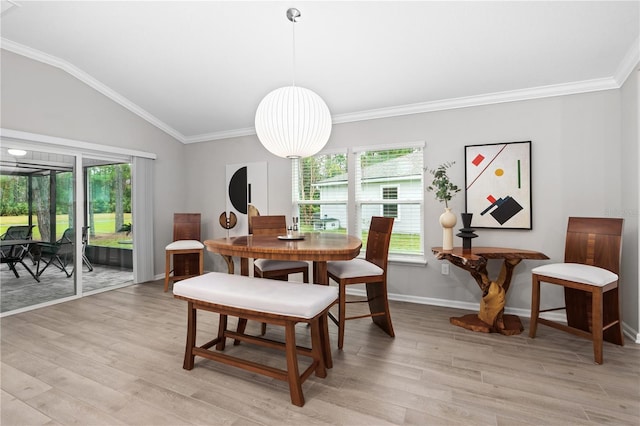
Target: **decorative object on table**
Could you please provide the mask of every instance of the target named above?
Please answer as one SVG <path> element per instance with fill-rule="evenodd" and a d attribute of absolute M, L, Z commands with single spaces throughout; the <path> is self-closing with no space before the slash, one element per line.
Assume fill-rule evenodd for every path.
<path fill-rule="evenodd" d="M 237 223 L 237 217 L 234 212 L 229 212 L 228 216 L 226 211 L 225 211 L 220 214 L 219 218 L 219 222 L 222 227 L 227 230 L 227 237 L 229 237 L 229 230 L 235 227 Z"/>
<path fill-rule="evenodd" d="M 296 8 L 289 8 L 286 14 L 287 18 L 292 22 L 293 32 L 293 77 L 291 86 L 279 88 L 267 94 L 258 106 L 255 117 L 255 127 L 258 138 L 264 147 L 276 156 L 293 159 L 312 156 L 321 150 L 326 144 L 331 133 L 332 121 L 330 111 L 322 98 L 312 91 L 295 85 L 295 24 L 300 18 L 301 14 Z"/>
<path fill-rule="evenodd" d="M 453 228 L 457 222 L 456 216 L 451 212 L 451 208 L 448 207 L 448 203 L 456 193 L 460 191 L 459 187 L 451 182 L 447 174 L 447 169 L 453 166 L 456 162 L 447 162 L 440 165 L 435 169 L 429 170 L 433 177 L 431 185 L 427 187 L 427 191 L 433 191 L 437 200 L 445 203 L 445 211 L 439 218 L 440 223 L 443 228 L 443 250 L 451 250 L 453 247 Z"/>
<path fill-rule="evenodd" d="M 226 211 L 234 213 L 237 218 L 237 225 L 234 230 L 227 233 L 234 236 L 251 234 L 249 216 L 260 214 L 268 211 L 268 169 L 267 162 L 256 162 L 254 163 L 231 164 L 226 166 L 226 190 L 227 196 L 226 207 Z"/>
<path fill-rule="evenodd" d="M 508 229 L 532 229 L 531 161 L 531 141 L 465 146 L 465 206 L 467 212 L 474 214 L 472 227 L 477 228 Z"/>
<path fill-rule="evenodd" d="M 475 229 L 471 228 L 471 223 L 473 215 L 472 213 L 461 213 L 461 215 L 463 226 L 460 230 L 461 232 L 456 235 L 463 239 L 463 251 L 471 253 L 471 243 L 472 239 L 478 237 L 478 235 L 474 233 Z"/>

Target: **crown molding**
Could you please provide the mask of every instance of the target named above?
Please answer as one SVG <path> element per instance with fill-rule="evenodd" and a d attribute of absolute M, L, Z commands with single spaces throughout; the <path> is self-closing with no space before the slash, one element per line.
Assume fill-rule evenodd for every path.
<path fill-rule="evenodd" d="M 431 112 L 503 103 L 583 93 L 597 91 L 615 89 L 620 87 L 613 78 L 604 78 L 580 82 L 537 87 L 528 89 L 501 92 L 421 103 L 412 104 L 345 114 L 335 115 L 333 120 L 334 124 L 393 117 L 398 116 Z"/>
<path fill-rule="evenodd" d="M 185 140 L 185 136 L 145 110 L 113 90 L 90 75 L 66 61 L 38 50 L 28 47 L 5 38 L 1 38 L 1 48 L 29 58 L 58 68 L 68 73 L 97 91 L 145 120 L 154 126 L 183 143 Z"/>
<path fill-rule="evenodd" d="M 519 101 L 577 94 L 604 90 L 619 89 L 640 61 L 640 37 L 632 45 L 612 77 L 563 84 L 543 86 L 525 89 L 485 94 L 474 96 L 403 105 L 343 114 L 332 115 L 332 124 L 337 124 L 448 110 Z M 61 59 L 1 37 L 1 48 L 29 58 L 61 69 L 65 71 L 184 144 L 195 143 L 255 135 L 255 128 L 246 128 L 188 136 L 184 135 L 137 105 L 75 66 Z"/>
<path fill-rule="evenodd" d="M 632 43 L 627 53 L 619 65 L 613 77 L 617 82 L 619 87 L 621 87 L 627 79 L 633 70 L 637 67 L 640 62 L 640 36 Z"/>
<path fill-rule="evenodd" d="M 237 137 L 256 135 L 255 128 L 251 127 L 252 128 L 247 128 L 225 131 L 215 132 L 204 134 L 189 136 L 185 137 L 184 143 L 186 144 L 204 142 L 208 141 L 225 139 Z"/>

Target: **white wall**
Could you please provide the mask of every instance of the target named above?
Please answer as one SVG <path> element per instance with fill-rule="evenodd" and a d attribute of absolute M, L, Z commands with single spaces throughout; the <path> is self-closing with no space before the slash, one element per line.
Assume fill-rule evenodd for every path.
<path fill-rule="evenodd" d="M 1 49 L 1 94 L 0 127 L 16 130 L 156 153 L 155 168 L 154 210 L 155 270 L 159 275 L 164 269 L 164 248 L 172 237 L 173 212 L 186 209 L 187 194 L 184 190 L 187 181 L 184 174 L 184 145 L 139 117 L 78 80 L 62 70 Z"/>
<path fill-rule="evenodd" d="M 585 94 L 429 113 L 335 125 L 327 148 L 427 141 L 427 167 L 433 167 L 445 161 L 456 160 L 451 177 L 460 184 L 464 182 L 464 145 L 532 140 L 533 213 L 533 231 L 479 230 L 473 244 L 510 246 L 543 251 L 555 262 L 562 259 L 567 217 L 572 215 L 593 216 L 624 216 L 626 220 L 623 271 L 624 317 L 629 331 L 638 332 L 638 167 L 638 83 L 636 78 L 628 81 L 622 89 Z M 203 216 L 203 239 L 225 236 L 224 230 L 217 224 L 218 215 L 225 209 L 225 165 L 243 162 L 268 161 L 269 214 L 291 214 L 290 161 L 272 156 L 262 147 L 255 136 L 193 144 L 184 146 L 153 126 L 61 70 L 2 50 L 1 60 L 2 107 L 0 127 L 156 153 L 154 203 L 155 271 L 160 275 L 164 265 L 164 247 L 171 239 L 172 214 L 177 211 L 201 212 Z M 449 276 L 440 275 L 439 261 L 429 256 L 427 266 L 390 265 L 389 291 L 395 295 L 416 301 L 474 306 L 479 302 L 479 288 L 466 272 L 453 268 Z M 508 309 L 528 311 L 530 304 L 530 269 L 541 261 L 525 261 L 517 268 L 507 302 Z M 441 231 L 437 220 L 443 208 L 429 194 L 425 194 L 426 249 L 441 244 Z M 226 270 L 218 255 L 207 253 L 206 270 Z M 464 209 L 464 197 L 460 193 L 451 203 L 457 213 Z M 490 263 L 490 271 L 497 273 L 496 264 Z"/>
<path fill-rule="evenodd" d="M 621 185 L 622 209 L 619 213 L 625 219 L 624 234 L 624 248 L 622 264 L 621 283 L 622 305 L 624 322 L 628 333 L 636 333 L 636 342 L 640 342 L 640 315 L 639 311 L 640 299 L 638 280 L 639 275 L 640 259 L 638 237 L 640 232 L 638 224 L 640 213 L 640 179 L 639 170 L 640 158 L 638 122 L 640 121 L 640 110 L 638 106 L 640 95 L 640 70 L 636 70 L 627 80 L 621 90 L 622 116 L 622 134 L 621 173 L 624 178 Z"/>
<path fill-rule="evenodd" d="M 568 216 L 619 216 L 624 208 L 621 182 L 629 180 L 620 173 L 623 154 L 621 131 L 621 90 L 600 92 L 421 114 L 335 125 L 327 149 L 354 146 L 426 141 L 427 167 L 433 167 L 445 161 L 457 161 L 452 172 L 452 179 L 460 185 L 464 182 L 464 145 L 532 140 L 533 230 L 478 230 L 474 244 L 513 247 L 538 250 L 548 255 L 552 261 L 562 261 Z M 245 157 L 248 161 L 267 161 L 269 165 L 269 187 L 270 207 L 273 212 L 288 214 L 290 202 L 290 180 L 287 161 L 268 154 L 254 136 L 188 145 L 186 149 L 190 182 L 205 182 L 211 197 L 198 197 L 199 189 L 191 185 L 190 204 L 194 210 L 222 212 L 224 208 L 224 165 Z M 389 291 L 402 298 L 421 302 L 440 303 L 471 307 L 479 302 L 479 288 L 467 272 L 452 267 L 450 276 L 440 275 L 440 262 L 429 256 L 427 266 L 392 264 L 389 273 Z M 518 266 L 508 295 L 507 306 L 516 312 L 528 312 L 530 308 L 530 270 L 542 261 L 525 260 Z M 425 207 L 426 248 L 441 245 L 441 230 L 437 219 L 444 208 L 427 193 Z M 637 300 L 626 309 L 630 326 L 637 330 Z M 560 289 L 550 288 L 543 294 L 543 303 L 562 298 Z M 224 264 L 209 252 L 207 262 L 207 269 L 225 270 Z M 457 213 L 464 210 L 464 196 L 460 193 L 451 203 Z M 212 220 L 208 235 L 212 237 L 224 236 L 223 230 Z M 624 284 L 637 293 L 637 275 Z M 637 236 L 626 236 L 625 247 L 637 245 Z M 629 172 L 637 190 L 637 169 L 621 171 Z M 490 262 L 489 271 L 497 274 L 500 262 Z"/>

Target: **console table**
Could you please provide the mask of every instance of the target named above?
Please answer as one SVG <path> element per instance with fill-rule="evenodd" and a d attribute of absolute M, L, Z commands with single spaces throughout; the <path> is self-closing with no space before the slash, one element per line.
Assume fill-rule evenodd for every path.
<path fill-rule="evenodd" d="M 461 247 L 456 247 L 451 250 L 444 250 L 440 247 L 433 247 L 432 251 L 438 260 L 447 260 L 454 265 L 468 271 L 476 281 L 482 291 L 482 296 L 479 313 L 449 318 L 452 324 L 477 332 L 496 332 L 506 335 L 520 334 L 524 329 L 519 317 L 515 315 L 504 315 L 506 295 L 510 285 L 514 268 L 524 259 L 537 259 L 541 260 L 548 259 L 545 254 L 535 251 L 496 247 L 473 247 L 469 250 L 465 250 Z M 499 275 L 496 280 L 490 280 L 486 267 L 488 259 L 502 259 L 503 263 Z"/>

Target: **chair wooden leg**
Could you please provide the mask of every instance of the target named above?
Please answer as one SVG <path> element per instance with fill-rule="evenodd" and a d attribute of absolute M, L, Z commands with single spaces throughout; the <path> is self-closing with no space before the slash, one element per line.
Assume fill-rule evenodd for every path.
<path fill-rule="evenodd" d="M 531 314 L 529 336 L 531 338 L 535 338 L 537 330 L 537 325 L 539 316 L 540 304 L 540 283 L 538 278 L 534 275 L 532 278 L 532 286 L 531 309 Z"/>
<path fill-rule="evenodd" d="M 387 294 L 386 281 L 374 283 L 366 283 L 367 296 L 369 304 L 370 313 L 375 314 L 384 313 L 384 315 L 376 315 L 372 316 L 372 321 L 390 336 L 393 337 L 395 336 L 391 320 Z"/>
<path fill-rule="evenodd" d="M 164 288 L 164 292 L 168 291 L 169 284 L 170 268 L 171 257 L 171 253 L 170 251 L 166 251 L 165 262 L 165 277 Z"/>
<path fill-rule="evenodd" d="M 338 348 L 342 351 L 344 341 L 344 337 L 346 317 L 346 285 L 339 283 L 339 307 L 338 330 Z"/>
<path fill-rule="evenodd" d="M 604 324 L 614 324 L 603 332 L 603 340 L 622 346 L 624 345 L 624 337 L 621 322 L 621 313 L 619 295 L 619 288 L 615 288 L 603 294 L 603 320 Z"/>
<path fill-rule="evenodd" d="M 602 288 L 597 288 L 592 293 L 592 335 L 595 361 L 598 365 L 603 363 L 603 329 L 602 306 Z"/>

